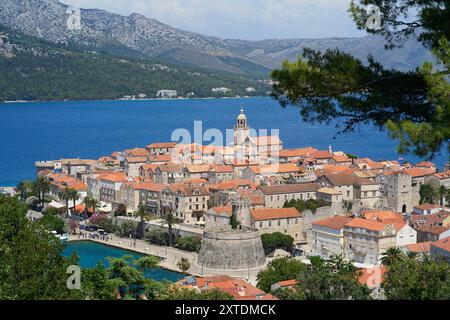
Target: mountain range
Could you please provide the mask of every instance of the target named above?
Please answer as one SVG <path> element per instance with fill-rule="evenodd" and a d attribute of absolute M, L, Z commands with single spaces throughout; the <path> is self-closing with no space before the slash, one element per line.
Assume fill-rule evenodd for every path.
<path fill-rule="evenodd" d="M 303 48 L 307 47 L 323 51 L 328 48 L 338 48 L 364 60 L 370 53 L 386 67 L 402 70 L 414 69 L 419 66 L 426 60 L 431 60 L 432 56 L 429 51 L 416 42 L 408 40 L 402 48 L 386 51 L 383 38 L 370 35 L 357 38 L 294 39 L 252 41 L 211 37 L 178 29 L 136 13 L 124 16 L 97 9 L 81 9 L 81 30 L 68 30 L 67 21 L 69 16 L 67 12 L 68 6 L 56 0 L 0 0 L 0 24 L 27 35 L 43 39 L 54 44 L 76 46 L 115 55 L 139 59 L 156 59 L 177 65 L 236 74 L 252 78 L 268 79 L 270 70 L 279 67 L 284 60 L 294 60 L 302 53 Z"/>

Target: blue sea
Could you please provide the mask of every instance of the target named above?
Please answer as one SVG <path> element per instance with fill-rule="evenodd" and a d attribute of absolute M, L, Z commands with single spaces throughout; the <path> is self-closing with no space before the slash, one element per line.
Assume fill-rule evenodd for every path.
<path fill-rule="evenodd" d="M 74 251 L 79 257 L 79 263 L 81 268 L 91 268 L 96 266 L 99 261 L 107 268 L 109 265 L 107 257 L 120 258 L 126 256 L 131 256 L 132 260 L 136 260 L 144 256 L 144 255 L 134 252 L 89 241 L 79 241 L 75 242 L 66 243 L 63 255 L 66 257 L 70 257 Z M 183 274 L 160 268 L 145 269 L 145 276 L 148 278 L 159 281 L 168 281 L 175 282 L 185 277 L 185 275 Z"/>
<path fill-rule="evenodd" d="M 330 144 L 334 150 L 339 150 L 376 160 L 400 158 L 396 151 L 397 142 L 390 139 L 386 132 L 381 132 L 370 126 L 364 126 L 355 132 L 334 137 L 338 131 L 334 125 L 322 125 L 305 123 L 301 121 L 298 107 L 281 108 L 278 103 L 270 98 L 244 98 L 238 99 L 157 100 L 137 101 L 101 101 L 53 102 L 0 104 L 0 186 L 13 186 L 25 179 L 33 179 L 35 175 L 34 161 L 65 158 L 98 158 L 126 148 L 142 147 L 154 142 L 170 141 L 172 133 L 175 129 L 183 128 L 193 132 L 195 120 L 202 120 L 203 131 L 212 128 L 220 129 L 225 133 L 225 129 L 233 127 L 241 106 L 243 103 L 250 127 L 257 129 L 279 129 L 285 148 L 311 146 L 326 150 Z M 441 168 L 448 159 L 448 154 L 444 153 L 433 159 Z M 421 160 L 411 155 L 405 155 L 405 159 L 413 162 Z"/>

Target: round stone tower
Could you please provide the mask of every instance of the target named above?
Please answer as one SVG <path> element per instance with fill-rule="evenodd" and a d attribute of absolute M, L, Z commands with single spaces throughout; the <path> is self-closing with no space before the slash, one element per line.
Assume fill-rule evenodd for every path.
<path fill-rule="evenodd" d="M 238 270 L 259 269 L 265 266 L 266 261 L 260 233 L 257 229 L 250 227 L 250 213 L 248 199 L 237 197 L 233 199 L 232 214 L 234 214 L 240 223 L 239 229 L 232 229 L 231 225 L 223 227 L 206 226 L 204 233 L 201 247 L 197 261 L 197 266 L 207 270 L 210 269 L 214 271 Z"/>

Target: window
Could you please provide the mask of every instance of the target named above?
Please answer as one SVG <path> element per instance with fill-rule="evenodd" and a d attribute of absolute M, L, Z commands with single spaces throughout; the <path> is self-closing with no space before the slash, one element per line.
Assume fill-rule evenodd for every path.
<path fill-rule="evenodd" d="M 259 225 L 260 228 L 264 227 L 263 226 L 263 222 L 260 222 Z"/>
<path fill-rule="evenodd" d="M 272 227 L 272 221 L 269 221 L 268 225 L 270 226 L 268 227 Z"/>
<path fill-rule="evenodd" d="M 281 220 L 278 220 L 277 223 L 278 226 L 282 225 L 281 224 Z"/>

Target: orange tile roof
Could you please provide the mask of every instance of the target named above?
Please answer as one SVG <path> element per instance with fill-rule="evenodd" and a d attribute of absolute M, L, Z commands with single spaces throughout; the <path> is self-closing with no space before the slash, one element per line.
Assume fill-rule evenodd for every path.
<path fill-rule="evenodd" d="M 365 211 L 367 212 L 362 212 L 362 217 L 365 219 L 374 221 L 387 222 L 391 222 L 396 221 L 401 223 L 405 222 L 401 214 L 391 211 Z"/>
<path fill-rule="evenodd" d="M 214 211 L 218 214 L 225 214 L 231 217 L 232 213 L 232 207 L 230 206 L 221 206 L 217 207 L 214 207 L 210 209 Z"/>
<path fill-rule="evenodd" d="M 172 158 L 171 154 L 166 154 L 162 155 L 150 156 L 150 161 L 153 162 L 169 162 L 173 159 Z"/>
<path fill-rule="evenodd" d="M 200 290 L 205 291 L 212 289 L 217 289 L 226 292 L 230 294 L 237 300 L 246 300 L 250 299 L 254 300 L 259 299 L 259 300 L 268 299 L 273 300 L 274 297 L 255 287 L 243 279 L 233 278 L 229 276 L 213 276 L 204 278 L 196 277 L 197 286 Z"/>
<path fill-rule="evenodd" d="M 233 173 L 234 171 L 233 166 L 227 165 L 219 165 L 212 168 L 211 171 L 213 171 L 217 173 Z"/>
<path fill-rule="evenodd" d="M 437 166 L 433 163 L 429 161 L 423 161 L 418 163 L 417 162 L 416 167 L 426 167 L 430 168 L 435 167 Z"/>
<path fill-rule="evenodd" d="M 113 182 L 127 182 L 126 175 L 124 172 L 112 172 L 101 176 L 99 179 L 99 180 L 103 180 Z"/>
<path fill-rule="evenodd" d="M 450 178 L 450 170 L 449 170 L 442 172 L 433 174 L 433 176 L 441 180 L 443 179 L 447 179 Z"/>
<path fill-rule="evenodd" d="M 302 214 L 295 208 L 264 208 L 262 209 L 255 209 L 251 210 L 251 214 L 254 220 L 258 221 L 265 220 L 285 219 L 288 218 L 298 218 L 302 217 Z"/>
<path fill-rule="evenodd" d="M 352 219 L 350 216 L 335 216 L 331 217 L 312 222 L 312 224 L 332 229 L 339 230 L 343 229 L 346 224 Z"/>
<path fill-rule="evenodd" d="M 345 174 L 349 175 L 353 174 L 354 171 L 349 167 L 348 166 L 324 165 L 322 170 L 318 170 L 321 171 L 326 175 L 327 174 Z"/>
<path fill-rule="evenodd" d="M 128 157 L 124 159 L 129 163 L 134 164 L 141 163 L 145 163 L 147 161 L 147 157 Z"/>
<path fill-rule="evenodd" d="M 146 157 L 150 154 L 149 153 L 146 149 L 142 148 L 133 148 L 135 149 L 130 149 L 123 151 L 128 155 L 134 157 Z"/>
<path fill-rule="evenodd" d="M 150 149 L 163 148 L 172 148 L 176 146 L 178 144 L 175 142 L 164 142 L 160 143 L 154 143 L 147 146 L 146 148 Z"/>
<path fill-rule="evenodd" d="M 382 222 L 374 221 L 358 218 L 352 218 L 344 227 L 359 228 L 376 231 L 380 231 L 384 230 L 387 224 Z"/>
<path fill-rule="evenodd" d="M 426 253 L 430 251 L 430 246 L 431 242 L 424 242 L 422 243 L 418 243 L 410 244 L 406 245 L 406 247 L 409 251 L 419 253 Z"/>
<path fill-rule="evenodd" d="M 384 282 L 386 272 L 388 271 L 386 267 L 383 266 L 379 267 L 365 268 L 360 270 L 362 273 L 359 278 L 358 280 L 360 284 L 364 285 L 365 284 L 366 285 L 371 289 L 378 287 Z"/>
<path fill-rule="evenodd" d="M 413 177 L 421 177 L 434 174 L 435 172 L 435 170 L 431 168 L 418 168 L 414 167 L 412 168 L 411 168 L 403 170 L 403 171 Z"/>
<path fill-rule="evenodd" d="M 344 155 L 334 155 L 333 154 L 332 159 L 339 163 L 346 162 L 352 161 L 351 160 L 348 156 Z"/>
<path fill-rule="evenodd" d="M 311 155 L 312 158 L 319 159 L 328 159 L 332 158 L 333 155 L 327 150 L 319 150 L 315 152 Z"/>
<path fill-rule="evenodd" d="M 251 137 L 255 143 L 256 145 L 261 146 L 272 145 L 276 145 L 281 144 L 281 141 L 278 136 L 261 136 L 257 137 Z"/>
<path fill-rule="evenodd" d="M 288 280 L 277 282 L 277 283 L 280 287 L 284 287 L 295 286 L 297 284 L 297 280 L 293 279 L 292 280 Z"/>
<path fill-rule="evenodd" d="M 288 149 L 284 149 L 279 152 L 279 156 L 282 157 L 307 157 L 314 153 L 314 152 L 318 151 L 317 149 L 310 147 L 305 147 L 307 148 Z"/>
<path fill-rule="evenodd" d="M 430 246 L 436 247 L 446 251 L 450 253 L 450 237 L 448 237 L 434 242 L 432 242 Z"/>

